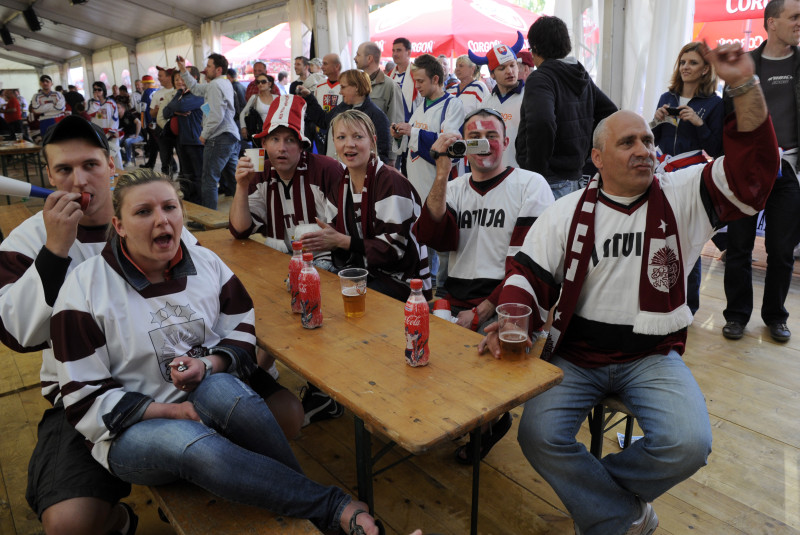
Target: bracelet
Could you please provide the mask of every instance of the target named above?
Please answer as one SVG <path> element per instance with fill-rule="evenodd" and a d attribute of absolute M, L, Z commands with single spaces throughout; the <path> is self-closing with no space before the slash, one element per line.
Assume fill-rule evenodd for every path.
<path fill-rule="evenodd" d="M 725 90 L 726 95 L 731 98 L 734 98 L 745 94 L 755 87 L 755 86 L 760 85 L 760 80 L 757 75 L 753 75 L 751 78 L 740 85 L 735 87 L 726 87 Z"/>
<path fill-rule="evenodd" d="M 471 325 L 471 330 L 476 331 L 477 331 L 479 323 L 479 317 L 477 309 L 477 307 L 473 307 L 472 309 L 473 315 L 474 313 L 473 319 Z"/>

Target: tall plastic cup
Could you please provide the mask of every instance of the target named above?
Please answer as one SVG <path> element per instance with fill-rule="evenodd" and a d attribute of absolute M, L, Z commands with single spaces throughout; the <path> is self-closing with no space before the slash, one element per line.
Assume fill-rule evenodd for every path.
<path fill-rule="evenodd" d="M 521 304 L 511 303 L 507 303 L 497 306 L 496 312 L 498 316 L 498 331 L 500 343 L 501 357 L 506 360 L 522 360 L 527 355 L 527 348 L 529 321 L 532 310 L 529 306 Z"/>
<path fill-rule="evenodd" d="M 355 318 L 362 317 L 365 313 L 365 304 L 367 288 L 367 282 L 368 270 L 361 268 L 347 268 L 342 270 L 338 273 L 339 277 L 344 305 L 345 316 L 349 318 Z"/>

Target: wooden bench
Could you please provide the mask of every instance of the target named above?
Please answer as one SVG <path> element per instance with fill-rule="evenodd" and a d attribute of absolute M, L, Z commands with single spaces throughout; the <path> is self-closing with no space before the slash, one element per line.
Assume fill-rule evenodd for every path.
<path fill-rule="evenodd" d="M 28 218 L 31 217 L 32 213 L 25 204 L 16 203 L 14 204 L 0 206 L 0 242 L 9 235 L 11 231 Z"/>
<path fill-rule="evenodd" d="M 207 230 L 223 228 L 227 228 L 229 224 L 229 220 L 228 215 L 222 212 L 198 205 L 187 201 L 183 201 L 184 212 L 187 219 L 203 226 Z"/>
<path fill-rule="evenodd" d="M 270 534 L 293 535 L 322 534 L 310 521 L 276 515 L 263 509 L 231 502 L 221 499 L 190 483 L 180 482 L 167 485 L 149 487 L 150 492 L 177 535 L 266 535 Z"/>

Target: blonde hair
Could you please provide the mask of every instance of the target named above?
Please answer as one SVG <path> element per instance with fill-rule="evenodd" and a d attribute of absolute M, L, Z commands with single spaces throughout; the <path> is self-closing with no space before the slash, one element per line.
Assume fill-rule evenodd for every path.
<path fill-rule="evenodd" d="M 467 54 L 459 56 L 456 60 L 456 67 L 460 61 L 465 63 L 465 64 L 473 69 L 473 75 L 472 73 L 473 80 L 478 80 L 480 77 L 480 66 L 474 63 Z"/>
<path fill-rule="evenodd" d="M 332 121 L 330 127 L 334 134 L 334 140 L 336 133 L 336 129 L 339 124 L 345 127 L 349 127 L 355 129 L 361 129 L 367 134 L 371 142 L 371 151 L 377 155 L 376 133 L 373 121 L 363 112 L 355 109 L 351 109 L 338 114 Z"/>
<path fill-rule="evenodd" d="M 114 216 L 119 220 L 122 220 L 121 207 L 124 201 L 125 196 L 129 190 L 135 187 L 152 183 L 163 182 L 171 186 L 176 192 L 182 214 L 185 216 L 182 201 L 183 196 L 178 184 L 165 175 L 148 168 L 139 168 L 120 175 L 115 183 L 112 198 Z M 110 238 L 117 234 L 112 224 L 109 228 L 108 237 Z"/>
<path fill-rule="evenodd" d="M 371 82 L 369 77 L 365 72 L 354 69 L 341 72 L 340 80 L 342 80 L 348 85 L 355 86 L 359 96 L 366 96 L 370 94 L 371 90 Z"/>

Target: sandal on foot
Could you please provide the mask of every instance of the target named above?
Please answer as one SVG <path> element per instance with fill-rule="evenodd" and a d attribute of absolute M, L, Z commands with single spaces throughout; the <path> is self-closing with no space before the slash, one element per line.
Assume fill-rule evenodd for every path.
<path fill-rule="evenodd" d="M 511 427 L 512 419 L 510 413 L 506 412 L 498 421 L 491 425 L 487 431 L 481 434 L 481 444 L 480 459 L 483 459 L 497 442 L 504 437 Z M 471 441 L 466 444 L 459 447 L 455 452 L 455 458 L 458 463 L 465 465 L 472 465 L 473 451 L 472 443 Z"/>
<path fill-rule="evenodd" d="M 362 509 L 357 509 L 353 514 L 350 519 L 348 535 L 365 535 L 364 528 L 356 523 L 357 516 L 362 513 L 367 513 L 367 511 Z M 374 519 L 374 524 L 378 527 L 380 535 L 385 535 L 385 528 L 380 520 Z"/>

